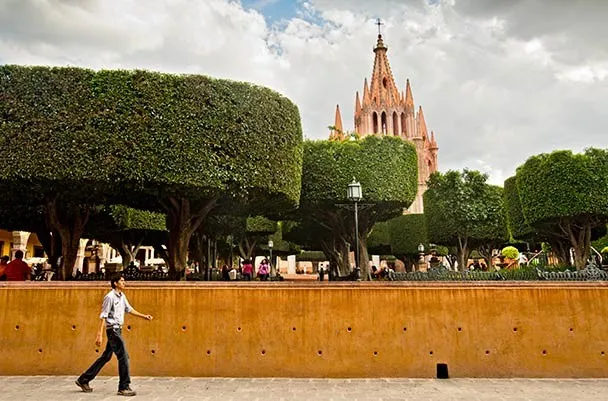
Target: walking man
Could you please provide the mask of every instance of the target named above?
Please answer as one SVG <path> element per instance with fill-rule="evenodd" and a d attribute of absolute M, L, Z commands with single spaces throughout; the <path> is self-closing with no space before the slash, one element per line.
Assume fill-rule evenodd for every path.
<path fill-rule="evenodd" d="M 91 392 L 94 390 L 89 386 L 89 382 L 94 379 L 106 363 L 111 359 L 112 353 L 116 354 L 118 360 L 119 376 L 119 385 L 117 395 L 128 396 L 135 396 L 136 392 L 130 388 L 129 358 L 121 332 L 124 321 L 125 312 L 149 320 L 154 318 L 150 315 L 145 315 L 138 312 L 130 305 L 123 291 L 125 287 L 125 281 L 123 277 L 116 273 L 111 279 L 112 290 L 104 297 L 100 317 L 101 321 L 95 342 L 96 346 L 101 346 L 102 342 L 102 333 L 105 327 L 107 338 L 107 343 L 106 348 L 102 355 L 76 380 L 76 384 L 85 392 Z"/>

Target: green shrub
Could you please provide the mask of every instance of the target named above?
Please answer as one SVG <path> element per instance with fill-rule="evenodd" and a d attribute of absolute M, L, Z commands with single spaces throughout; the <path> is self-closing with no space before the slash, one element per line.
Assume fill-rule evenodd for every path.
<path fill-rule="evenodd" d="M 508 247 L 503 248 L 501 252 L 502 255 L 507 258 L 512 259 L 517 259 L 519 255 L 519 251 L 515 247 L 511 246 L 506 246 Z"/>

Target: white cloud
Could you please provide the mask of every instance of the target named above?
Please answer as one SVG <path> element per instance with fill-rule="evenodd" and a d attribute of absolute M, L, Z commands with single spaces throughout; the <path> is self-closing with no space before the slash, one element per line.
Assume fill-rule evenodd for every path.
<path fill-rule="evenodd" d="M 185 0 L 0 0 L 0 63 L 74 65 L 96 68 L 142 68 L 172 72 L 192 72 L 262 84 L 284 93 L 300 107 L 306 138 L 326 138 L 336 105 L 340 104 L 345 127 L 351 128 L 355 91 L 362 91 L 364 78 L 371 76 L 377 30 L 373 19 L 384 18 L 383 32 L 395 81 L 402 90 L 410 77 L 416 103 L 423 106 L 429 128 L 435 131 L 440 150 L 439 159 L 441 170 L 469 167 L 488 172 L 494 184 L 514 173 L 515 168 L 531 155 L 556 149 L 570 148 L 579 151 L 588 146 L 607 147 L 608 114 L 603 110 L 608 101 L 608 44 L 600 39 L 608 34 L 608 27 L 600 17 L 608 2 L 590 0 L 574 4 L 561 0 L 541 3 L 535 0 L 517 0 L 512 2 L 395 0 L 311 0 L 299 2 L 296 16 L 271 25 L 258 10 L 244 9 L 240 2 L 232 0 L 189 1 Z"/>

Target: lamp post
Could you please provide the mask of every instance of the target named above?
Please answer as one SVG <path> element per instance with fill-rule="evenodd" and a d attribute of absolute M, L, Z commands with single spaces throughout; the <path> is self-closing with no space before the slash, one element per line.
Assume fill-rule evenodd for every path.
<path fill-rule="evenodd" d="M 359 279 L 359 249 L 358 226 L 358 203 L 362 198 L 362 193 L 361 184 L 355 180 L 353 176 L 353 182 L 348 185 L 347 194 L 348 199 L 354 202 L 355 220 L 355 270 L 357 275 L 357 279 Z"/>
<path fill-rule="evenodd" d="M 268 241 L 268 246 L 270 254 L 270 261 L 271 272 L 271 276 L 276 276 L 276 270 L 273 261 L 272 257 L 273 241 L 271 240 Z"/>
<path fill-rule="evenodd" d="M 424 252 L 425 248 L 423 244 L 421 243 L 420 243 L 417 248 L 419 253 L 419 260 L 418 265 L 419 263 L 418 270 L 420 270 L 420 266 L 424 261 Z"/>

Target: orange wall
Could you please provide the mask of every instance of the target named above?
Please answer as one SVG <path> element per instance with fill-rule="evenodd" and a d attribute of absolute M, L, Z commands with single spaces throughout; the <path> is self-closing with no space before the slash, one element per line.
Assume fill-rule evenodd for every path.
<path fill-rule="evenodd" d="M 127 296 L 136 310 L 156 316 L 152 323 L 128 315 L 124 335 L 130 355 L 133 375 L 170 376 L 193 376 L 362 377 L 436 377 L 436 363 L 448 363 L 451 377 L 608 377 L 608 285 L 600 283 L 519 283 L 408 284 L 404 283 L 239 283 L 230 285 L 205 283 L 128 283 Z M 0 289 L 0 375 L 75 375 L 85 370 L 98 355 L 94 342 L 101 300 L 109 286 L 101 283 L 3 283 Z M 101 374 L 117 375 L 116 363 L 114 359 Z"/>

